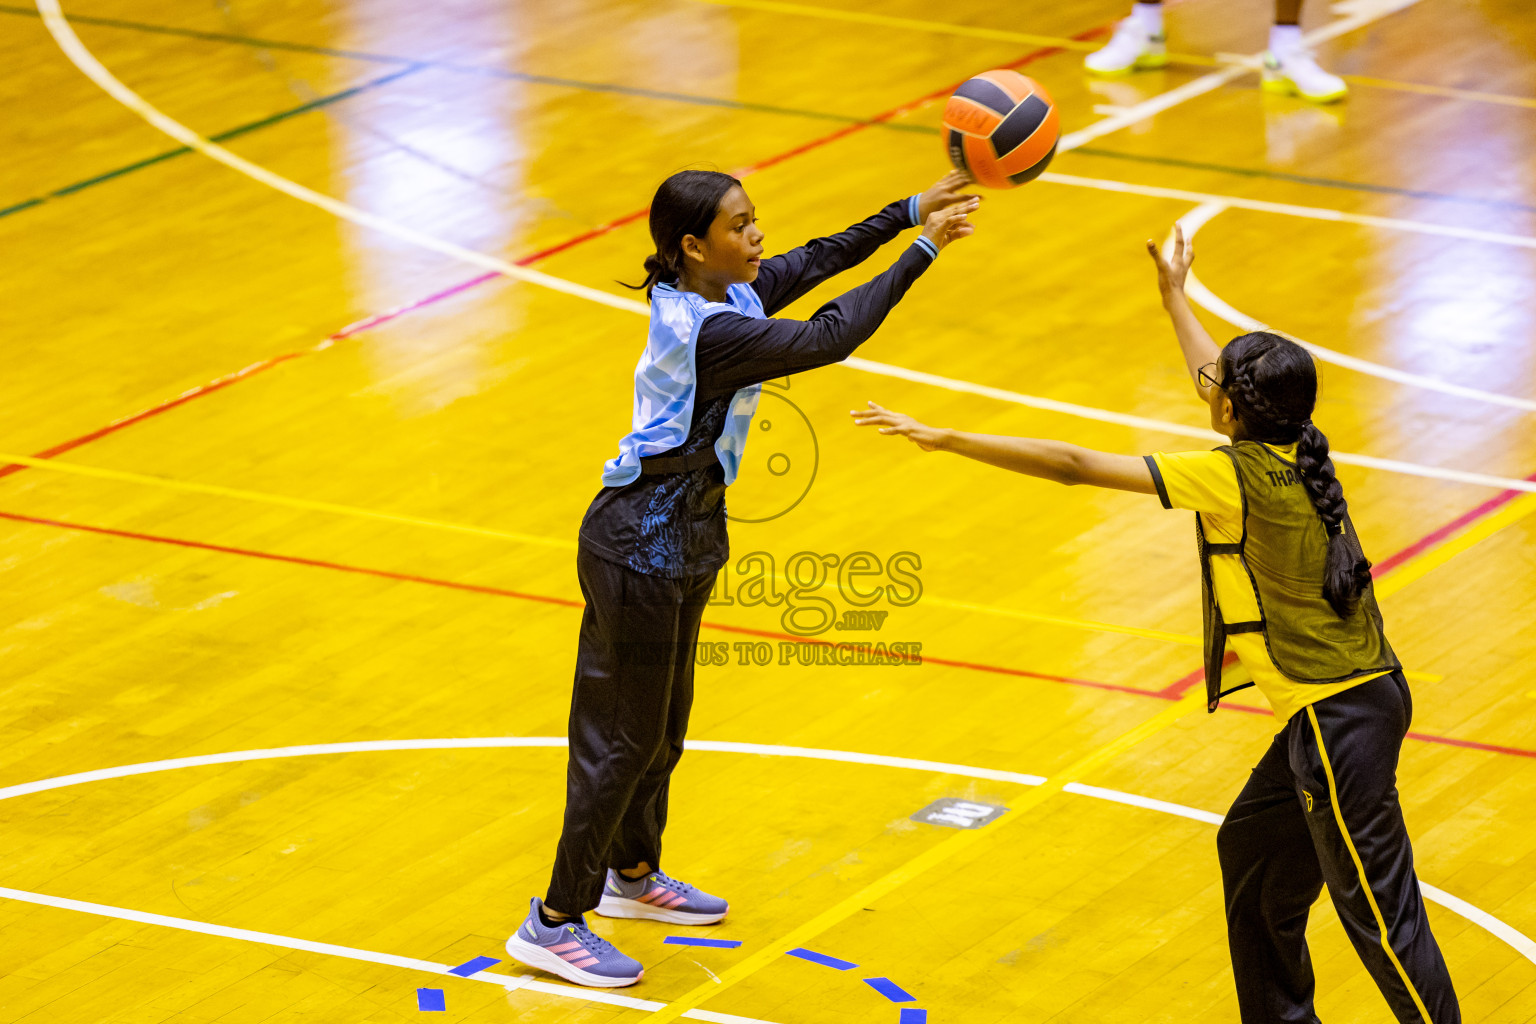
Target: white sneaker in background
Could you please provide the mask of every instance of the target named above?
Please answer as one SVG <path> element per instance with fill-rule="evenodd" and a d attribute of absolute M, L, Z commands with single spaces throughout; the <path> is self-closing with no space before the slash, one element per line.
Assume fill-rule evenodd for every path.
<path fill-rule="evenodd" d="M 1264 57 L 1262 76 L 1262 88 L 1267 91 L 1297 95 L 1313 103 L 1331 103 L 1344 99 L 1349 90 L 1343 79 L 1322 69 L 1301 38 L 1300 30 L 1295 26 L 1276 26 L 1271 33 L 1270 48 Z"/>
<path fill-rule="evenodd" d="M 1121 74 L 1139 70 L 1160 68 L 1168 65 L 1168 59 L 1160 5 L 1137 3 L 1133 9 L 1131 16 L 1120 23 L 1107 46 L 1085 57 L 1084 66 L 1090 72 L 1106 75 Z"/>

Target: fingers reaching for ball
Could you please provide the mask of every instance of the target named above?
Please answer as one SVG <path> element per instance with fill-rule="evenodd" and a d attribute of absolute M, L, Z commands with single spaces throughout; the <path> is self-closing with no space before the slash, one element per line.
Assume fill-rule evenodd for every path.
<path fill-rule="evenodd" d="M 979 207 L 980 199 L 976 197 L 969 197 L 942 209 L 936 210 L 927 216 L 922 234 L 941 249 L 955 239 L 966 237 L 974 233 L 974 226 L 967 217 Z"/>
<path fill-rule="evenodd" d="M 971 180 L 969 176 L 958 170 L 952 170 L 932 186 L 923 192 L 919 198 L 919 221 L 925 221 L 933 212 L 970 199 L 980 200 L 980 196 L 965 191 Z"/>

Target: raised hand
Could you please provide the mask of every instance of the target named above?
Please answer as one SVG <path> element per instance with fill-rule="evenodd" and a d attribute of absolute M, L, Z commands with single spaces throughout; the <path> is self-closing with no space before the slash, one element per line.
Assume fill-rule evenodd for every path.
<path fill-rule="evenodd" d="M 947 207 L 936 210 L 926 217 L 922 233 L 941 250 L 951 241 L 971 235 L 975 229 L 973 224 L 966 218 L 979 207 L 979 197 L 970 197 Z"/>
<path fill-rule="evenodd" d="M 979 200 L 983 197 L 963 191 L 971 182 L 968 176 L 957 170 L 950 172 L 921 194 L 919 201 L 919 221 L 926 223 L 932 213 L 962 201 L 973 199 Z"/>
<path fill-rule="evenodd" d="M 871 400 L 867 410 L 850 410 L 856 426 L 876 426 L 881 434 L 898 435 L 906 437 L 925 451 L 934 451 L 939 447 L 944 431 L 921 423 L 909 416 L 879 406 Z"/>
<path fill-rule="evenodd" d="M 1175 292 L 1182 293 L 1189 270 L 1194 258 L 1193 239 L 1186 241 L 1181 224 L 1176 222 L 1174 226 L 1174 242 L 1170 256 L 1165 259 L 1159 246 L 1151 239 L 1146 242 L 1148 251 L 1157 266 L 1159 290 L 1165 302 Z"/>

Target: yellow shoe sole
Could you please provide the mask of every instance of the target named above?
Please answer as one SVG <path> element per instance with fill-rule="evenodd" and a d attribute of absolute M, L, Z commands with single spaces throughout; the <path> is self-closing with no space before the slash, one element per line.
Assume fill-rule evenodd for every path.
<path fill-rule="evenodd" d="M 1094 68 L 1085 64 L 1084 68 L 1088 73 L 1102 77 L 1117 77 L 1129 75 L 1138 71 L 1164 69 L 1169 65 L 1170 61 L 1168 54 L 1146 55 L 1138 58 L 1131 66 L 1113 70 L 1102 70 Z"/>
<path fill-rule="evenodd" d="M 1347 97 L 1348 93 L 1347 87 L 1332 93 L 1320 95 L 1310 95 L 1300 92 L 1291 80 L 1287 78 L 1261 80 L 1261 87 L 1263 91 L 1279 95 L 1295 96 L 1316 104 L 1328 104 L 1340 101 Z"/>

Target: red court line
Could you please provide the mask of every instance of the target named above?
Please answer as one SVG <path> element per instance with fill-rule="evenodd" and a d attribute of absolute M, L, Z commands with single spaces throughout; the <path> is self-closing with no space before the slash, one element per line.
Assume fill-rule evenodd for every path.
<path fill-rule="evenodd" d="M 262 360 L 245 368 L 188 390 L 175 398 L 110 423 L 103 427 L 36 453 L 33 457 L 41 459 L 52 458 L 182 405 L 195 399 L 215 392 L 308 353 L 292 352 Z M 17 464 L 10 464 L 0 467 L 0 479 L 30 467 Z"/>
<path fill-rule="evenodd" d="M 276 356 L 183 393 L 178 397 L 115 421 L 94 431 L 32 455 L 36 458 L 51 458 L 101 438 L 278 365 L 323 350 L 336 341 L 355 336 L 410 313 L 436 304 L 503 275 L 494 271 L 484 273 L 407 304 L 372 315 L 341 328 L 314 347 Z M 853 124 L 737 171 L 742 177 L 824 146 L 849 135 L 906 114 L 957 88 L 964 79 L 884 112 L 864 122 Z M 618 217 L 561 242 L 515 260 L 516 266 L 527 266 L 603 236 L 649 215 L 649 206 Z M 1047 56 L 1065 51 L 1057 46 L 1035 50 L 1005 67 L 1017 68 Z M 1071 37 L 1076 40 L 1085 40 L 1106 33 L 1110 26 L 1100 26 Z M 0 468 L 0 478 L 26 470 L 26 466 L 12 464 Z"/>
<path fill-rule="evenodd" d="M 514 598 L 574 609 L 584 608 L 584 602 L 485 585 L 471 584 L 437 578 L 171 537 L 5 512 L 0 512 L 0 519 L 119 538 L 135 540 L 316 568 L 494 596 Z M 1176 700 L 1165 691 L 1155 692 L 1131 687 L 1013 668 L 920 655 L 922 662 L 944 666 L 1120 692 L 1157 699 Z M 1536 758 L 1536 751 L 1422 733 L 1408 733 L 1409 737 L 1421 741 L 1508 755 Z M 704 621 L 702 627 L 718 631 L 776 639 L 817 646 L 837 646 L 829 642 L 783 633 Z M 1267 709 L 1238 704 L 1228 704 L 1234 709 L 1252 713 L 1271 714 Z"/>

